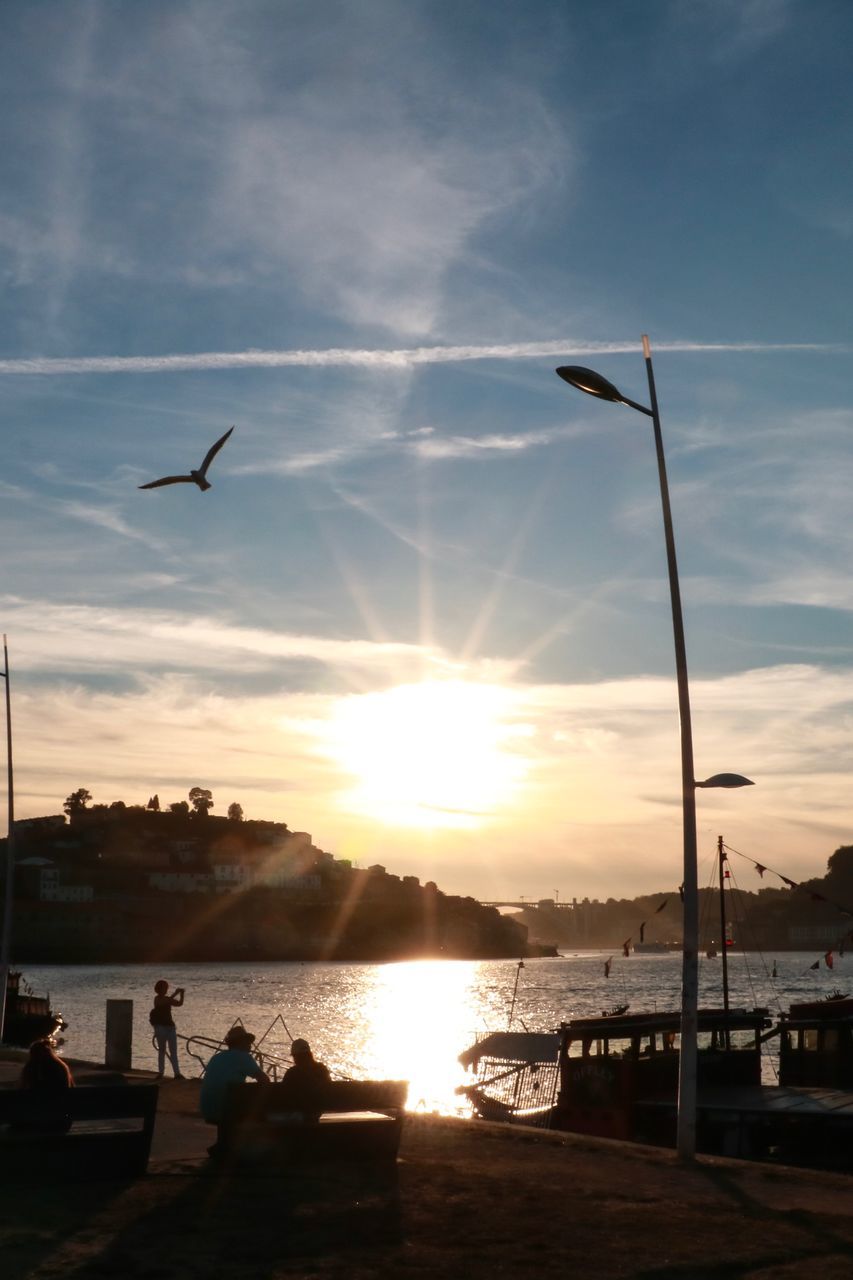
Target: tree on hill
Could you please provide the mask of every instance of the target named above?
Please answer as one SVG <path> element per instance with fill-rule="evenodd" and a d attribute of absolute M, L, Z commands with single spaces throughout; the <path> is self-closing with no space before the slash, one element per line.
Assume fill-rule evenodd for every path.
<path fill-rule="evenodd" d="M 178 816 L 189 816 L 190 808 L 188 801 L 180 801 L 169 804 L 169 812 Z"/>
<path fill-rule="evenodd" d="M 159 795 L 155 794 L 148 800 L 147 809 L 154 812 L 160 812 L 160 806 Z"/>
<path fill-rule="evenodd" d="M 92 802 L 92 795 L 86 788 L 80 788 L 66 798 L 63 808 L 65 813 L 72 817 L 84 811 L 88 803 Z"/>
<path fill-rule="evenodd" d="M 228 806 L 227 815 L 228 819 L 237 822 L 241 822 L 243 819 L 243 809 L 241 805 L 235 802 Z"/>
<path fill-rule="evenodd" d="M 189 801 L 196 817 L 203 818 L 207 817 L 210 810 L 214 804 L 210 790 L 197 787 L 193 787 L 189 792 Z"/>

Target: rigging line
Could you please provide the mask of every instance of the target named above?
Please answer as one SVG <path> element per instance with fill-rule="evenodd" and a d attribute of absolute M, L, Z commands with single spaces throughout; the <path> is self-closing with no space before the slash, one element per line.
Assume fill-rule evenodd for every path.
<path fill-rule="evenodd" d="M 759 861 L 725 844 L 724 849 L 751 863 L 762 871 L 769 871 L 780 879 L 791 888 L 800 890 L 806 893 L 813 894 L 813 890 L 809 889 L 806 884 L 792 880 L 768 865 Z M 828 905 L 853 919 L 853 909 L 836 902 L 819 893 L 818 897 Z"/>
<path fill-rule="evenodd" d="M 725 851 L 734 853 L 746 861 L 750 862 L 762 872 L 766 870 L 775 875 L 791 888 L 807 893 L 813 898 L 823 902 L 847 916 L 853 918 L 853 910 L 836 902 L 822 894 L 816 894 L 805 885 L 794 881 L 790 879 L 766 864 L 761 863 L 743 853 L 724 844 Z M 816 963 L 809 966 L 799 976 L 803 976 L 818 965 L 821 958 L 826 962 L 829 969 L 833 967 L 827 958 L 837 951 L 843 954 L 845 941 L 853 941 L 853 929 L 847 929 L 833 946 L 821 953 Z"/>
<path fill-rule="evenodd" d="M 777 990 L 768 971 L 763 951 L 756 944 L 755 935 L 744 907 L 744 892 L 737 882 L 734 869 L 729 862 L 728 866 L 730 885 L 729 899 L 732 908 L 730 917 L 734 926 L 746 937 L 751 940 L 753 949 L 757 951 L 764 969 L 765 980 L 770 986 L 771 992 L 780 1016 L 783 1010 Z M 774 1078 L 778 1081 L 779 1072 L 776 1060 L 768 1045 L 759 1040 L 759 1049 L 763 1062 L 768 1066 Z M 745 947 L 741 950 L 749 988 L 754 1006 L 758 1006 L 758 998 L 750 966 L 748 953 Z"/>
<path fill-rule="evenodd" d="M 730 917 L 733 923 L 752 944 L 749 950 L 757 952 L 763 966 L 765 979 L 769 979 L 766 962 L 751 925 L 744 904 L 744 892 L 737 883 L 733 868 L 729 866 L 730 891 L 729 898 L 731 909 Z M 754 1004 L 757 1004 L 759 999 L 749 960 L 749 951 L 744 946 L 741 950 L 748 985 Z"/>

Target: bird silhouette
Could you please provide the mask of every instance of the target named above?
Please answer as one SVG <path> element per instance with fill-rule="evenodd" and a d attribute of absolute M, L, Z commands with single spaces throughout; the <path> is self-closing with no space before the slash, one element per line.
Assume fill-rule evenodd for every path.
<path fill-rule="evenodd" d="M 200 467 L 196 470 L 191 470 L 189 474 L 171 476 L 167 476 L 137 487 L 141 489 L 149 489 L 179 483 L 195 483 L 202 492 L 212 487 L 206 478 L 207 471 L 213 459 L 228 439 L 234 430 L 233 425 L 221 438 L 214 443 L 208 451 Z"/>

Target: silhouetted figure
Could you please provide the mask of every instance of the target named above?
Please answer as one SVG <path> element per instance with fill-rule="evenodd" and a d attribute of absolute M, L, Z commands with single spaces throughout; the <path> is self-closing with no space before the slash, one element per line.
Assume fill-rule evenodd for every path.
<path fill-rule="evenodd" d="M 326 1065 L 315 1060 L 309 1044 L 303 1039 L 295 1039 L 291 1046 L 291 1055 L 294 1065 L 286 1071 L 283 1078 L 288 1104 L 301 1113 L 306 1121 L 317 1122 L 324 1108 L 326 1087 L 332 1078 Z"/>
<path fill-rule="evenodd" d="M 149 1020 L 153 1028 L 154 1036 L 158 1051 L 158 1077 L 162 1077 L 164 1073 L 165 1059 L 167 1051 L 176 1079 L 183 1079 L 178 1065 L 177 1042 L 177 1033 L 172 1013 L 173 1008 L 182 1006 L 184 1002 L 184 988 L 176 988 L 172 995 L 168 995 L 168 982 L 160 979 L 154 986 L 155 996 L 154 1005 L 149 1015 Z"/>
<path fill-rule="evenodd" d="M 206 479 L 206 473 L 215 456 L 229 438 L 234 429 L 233 425 L 208 451 L 200 467 L 196 470 L 191 470 L 189 474 L 181 475 L 167 476 L 137 487 L 141 489 L 150 489 L 178 483 L 195 483 L 202 492 L 212 487 Z"/>
<path fill-rule="evenodd" d="M 19 1080 L 20 1088 L 37 1092 L 44 1098 L 44 1110 L 40 1116 L 28 1123 L 26 1127 L 51 1132 L 67 1132 L 72 1122 L 64 1104 L 68 1090 L 74 1086 L 73 1076 L 67 1064 L 56 1054 L 50 1039 L 44 1038 L 31 1043 L 29 1050 L 29 1056 L 21 1071 Z"/>
<path fill-rule="evenodd" d="M 242 1083 L 249 1077 L 261 1083 L 269 1083 L 269 1078 L 251 1054 L 250 1049 L 255 1039 L 254 1035 L 241 1026 L 234 1026 L 227 1033 L 224 1040 L 226 1048 L 216 1053 L 208 1062 L 203 1076 L 200 1094 L 200 1110 L 206 1123 L 220 1125 L 228 1086 L 233 1083 Z M 217 1143 L 208 1149 L 210 1155 L 218 1155 L 222 1150 L 221 1139 L 218 1135 Z"/>

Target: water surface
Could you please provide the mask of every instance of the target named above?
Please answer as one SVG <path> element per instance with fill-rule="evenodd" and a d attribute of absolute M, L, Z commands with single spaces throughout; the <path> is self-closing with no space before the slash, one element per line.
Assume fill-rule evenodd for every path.
<path fill-rule="evenodd" d="M 447 1114 L 468 1113 L 454 1089 L 469 1080 L 456 1058 L 481 1032 L 507 1029 L 515 982 L 519 978 L 513 1023 L 514 1029 L 549 1030 L 570 1017 L 594 1014 L 627 1002 L 633 1011 L 679 1007 L 682 959 L 678 953 L 613 958 L 610 979 L 605 977 L 606 952 L 568 952 L 557 958 L 526 961 L 520 973 L 514 961 L 419 961 L 385 964 L 307 963 L 227 964 L 182 964 L 163 970 L 147 965 L 87 966 L 24 966 L 24 975 L 37 994 L 49 992 L 53 1006 L 69 1021 L 63 1052 L 70 1057 L 103 1061 L 106 1000 L 113 998 L 134 1000 L 134 1067 L 153 1068 L 156 1063 L 148 1017 L 157 978 L 186 988 L 186 1004 L 174 1014 L 180 1035 L 221 1038 L 238 1017 L 269 1051 L 286 1057 L 291 1038 L 304 1037 L 335 1073 L 352 1077 L 409 1079 L 409 1106 Z M 845 983 L 842 958 L 834 971 L 809 969 L 816 956 L 811 952 L 776 956 L 778 978 L 772 979 L 772 962 L 753 952 L 729 956 L 732 1006 L 767 1006 L 774 1015 L 795 1000 L 819 999 L 835 989 L 853 990 L 853 981 Z M 700 1002 L 719 1008 L 721 960 L 701 960 Z M 185 1073 L 198 1075 L 199 1067 L 181 1048 Z M 771 1041 L 764 1073 L 773 1080 Z"/>

